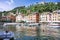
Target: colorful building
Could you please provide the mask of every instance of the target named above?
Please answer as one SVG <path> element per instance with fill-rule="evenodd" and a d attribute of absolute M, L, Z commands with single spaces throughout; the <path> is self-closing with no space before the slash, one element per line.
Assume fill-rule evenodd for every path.
<path fill-rule="evenodd" d="M 55 11 L 51 13 L 49 12 L 45 12 L 40 15 L 40 22 L 56 22 L 60 21 L 60 13 Z"/>
<path fill-rule="evenodd" d="M 16 16 L 16 22 L 19 22 L 24 20 L 24 15 L 20 13 Z"/>
<path fill-rule="evenodd" d="M 45 12 L 41 14 L 40 17 L 40 22 L 47 22 L 51 21 L 51 14 L 50 16 L 49 12 Z"/>
<path fill-rule="evenodd" d="M 38 23 L 39 21 L 39 15 L 40 17 L 39 13 L 35 13 L 37 12 L 30 14 L 27 16 L 25 16 L 25 18 L 27 22 L 31 22 Z"/>

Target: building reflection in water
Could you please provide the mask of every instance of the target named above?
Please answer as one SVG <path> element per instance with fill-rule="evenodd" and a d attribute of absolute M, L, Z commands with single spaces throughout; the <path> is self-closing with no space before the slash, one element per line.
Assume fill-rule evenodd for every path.
<path fill-rule="evenodd" d="M 42 30 L 42 28 L 41 28 L 42 25 L 39 25 L 37 22 L 36 24 L 28 24 L 28 23 L 24 23 L 24 24 L 23 23 L 19 23 L 15 25 L 7 25 L 5 27 L 3 27 L 3 30 L 9 29 L 10 31 L 14 32 L 15 35 L 15 38 L 22 38 L 26 36 L 31 36 L 31 37 L 39 37 L 37 39 L 41 38 L 42 39 L 43 36 L 60 37 L 60 34 L 59 35 L 60 31 L 59 31 L 60 29 L 57 28 L 49 28 L 49 27 L 46 27 L 46 29 L 49 29 L 49 30 Z M 53 31 L 53 30 L 55 30 Z M 56 30 L 57 30 L 57 31 Z M 57 32 L 57 33 L 56 33 Z"/>

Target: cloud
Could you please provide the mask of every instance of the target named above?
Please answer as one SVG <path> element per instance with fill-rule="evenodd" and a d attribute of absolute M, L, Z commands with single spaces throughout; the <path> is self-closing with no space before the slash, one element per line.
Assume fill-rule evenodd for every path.
<path fill-rule="evenodd" d="M 13 0 L 9 0 L 11 1 L 0 2 L 0 11 L 6 11 L 10 10 L 14 8 L 14 5 Z M 6 4 L 6 2 L 7 2 L 7 3 Z"/>
<path fill-rule="evenodd" d="M 0 11 L 3 11 L 2 7 L 1 9 L 0 7 Z"/>
<path fill-rule="evenodd" d="M 12 3 L 15 1 L 11 0 L 11 4 Z"/>
<path fill-rule="evenodd" d="M 15 2 L 13 0 L 9 0 L 5 2 L 9 5 L 10 5 Z"/>

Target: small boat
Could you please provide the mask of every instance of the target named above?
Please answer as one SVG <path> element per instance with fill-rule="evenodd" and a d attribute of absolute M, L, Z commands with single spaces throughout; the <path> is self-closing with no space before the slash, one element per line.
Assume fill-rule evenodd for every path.
<path fill-rule="evenodd" d="M 6 31 L 4 32 L 0 32 L 0 40 L 14 40 L 14 34 L 15 33 Z"/>

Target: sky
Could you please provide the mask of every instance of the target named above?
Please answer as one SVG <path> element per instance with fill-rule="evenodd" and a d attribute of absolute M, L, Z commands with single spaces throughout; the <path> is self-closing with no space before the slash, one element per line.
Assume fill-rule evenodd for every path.
<path fill-rule="evenodd" d="M 31 4 L 35 4 L 37 2 L 42 2 L 44 0 L 0 0 L 0 11 L 7 11 L 11 10 L 16 7 L 23 6 L 29 6 Z M 54 2 L 60 2 L 60 0 L 45 0 L 45 2 L 51 2 L 49 1 Z"/>

